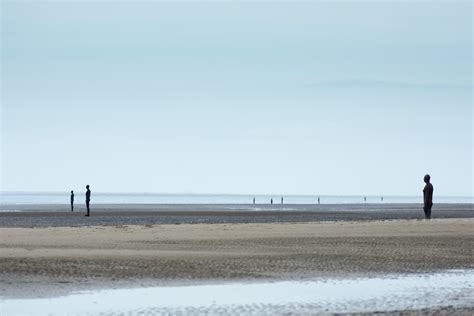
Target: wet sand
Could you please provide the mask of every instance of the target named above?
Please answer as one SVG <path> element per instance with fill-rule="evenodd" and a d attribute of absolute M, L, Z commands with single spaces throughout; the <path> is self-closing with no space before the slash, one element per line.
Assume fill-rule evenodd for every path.
<path fill-rule="evenodd" d="M 213 205 L 209 204 L 187 205 L 172 204 L 168 205 L 152 204 L 112 204 L 92 205 L 92 218 L 84 217 L 85 212 L 83 204 L 78 204 L 74 212 L 70 212 L 70 205 L 0 205 L 0 227 L 55 227 L 72 226 L 76 227 L 93 225 L 100 226 L 132 225 L 185 224 L 204 223 L 208 224 L 221 223 L 270 223 L 344 221 L 389 220 L 404 219 L 423 219 L 424 215 L 420 204 L 350 204 L 328 205 L 236 205 Z M 474 218 L 473 204 L 436 204 L 433 208 L 433 218 Z"/>
<path fill-rule="evenodd" d="M 452 269 L 473 269 L 474 219 L 452 219 L 376 221 L 362 221 L 287 223 L 213 224 L 87 226 L 82 227 L 0 228 L 0 280 L 2 297 L 45 297 L 61 295 L 80 290 L 204 283 L 218 283 L 238 280 L 251 281 L 302 280 L 318 278 L 338 278 L 383 276 L 391 274 L 430 273 Z"/>

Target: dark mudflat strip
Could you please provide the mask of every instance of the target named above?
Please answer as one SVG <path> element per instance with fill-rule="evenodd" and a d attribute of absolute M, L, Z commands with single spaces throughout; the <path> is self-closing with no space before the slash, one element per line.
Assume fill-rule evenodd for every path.
<path fill-rule="evenodd" d="M 0 227 L 45 227 L 84 226 L 145 225 L 160 224 L 230 223 L 260 223 L 293 222 L 344 221 L 388 220 L 407 219 L 423 219 L 424 215 L 420 204 L 376 204 L 312 205 L 171 205 L 132 204 L 121 204 L 117 205 L 96 205 L 92 207 L 91 217 L 84 217 L 85 211 L 79 207 L 71 213 L 67 205 L 0 205 Z M 433 207 L 433 218 L 474 218 L 473 204 L 438 204 Z"/>

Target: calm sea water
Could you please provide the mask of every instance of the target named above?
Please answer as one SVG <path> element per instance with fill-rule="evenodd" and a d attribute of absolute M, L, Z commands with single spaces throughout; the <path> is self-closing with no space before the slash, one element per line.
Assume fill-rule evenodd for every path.
<path fill-rule="evenodd" d="M 100 193 L 92 192 L 92 199 L 95 204 L 252 204 L 254 196 L 257 204 L 268 204 L 272 198 L 275 204 L 280 204 L 282 195 L 238 195 L 216 194 L 165 194 L 143 193 Z M 69 192 L 37 193 L 39 192 L 0 192 L 0 204 L 68 204 L 70 197 Z M 422 196 L 384 196 L 382 201 L 382 196 L 366 196 L 366 201 L 364 201 L 364 196 L 330 196 L 320 195 L 320 200 L 321 204 L 347 204 L 370 203 L 422 203 Z M 318 204 L 318 195 L 284 195 L 284 204 Z M 474 197 L 463 197 L 435 196 L 435 203 L 473 203 Z M 84 192 L 76 192 L 75 199 L 78 202 L 84 200 Z"/>

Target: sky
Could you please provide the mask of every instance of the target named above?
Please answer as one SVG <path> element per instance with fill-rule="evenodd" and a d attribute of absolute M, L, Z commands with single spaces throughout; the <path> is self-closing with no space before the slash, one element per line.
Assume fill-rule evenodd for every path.
<path fill-rule="evenodd" d="M 430 172 L 436 195 L 473 196 L 473 107 L 472 2 L 453 1 L 251 2 L 78 1 L 5 1 L 1 1 L 1 191 L 57 191 L 80 190 L 88 183 L 95 192 L 379 195 L 420 195 L 423 187 L 423 175 Z"/>

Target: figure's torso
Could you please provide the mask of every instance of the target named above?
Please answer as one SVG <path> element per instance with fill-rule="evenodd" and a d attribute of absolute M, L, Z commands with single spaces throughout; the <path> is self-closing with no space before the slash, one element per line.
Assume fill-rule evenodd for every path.
<path fill-rule="evenodd" d="M 423 191 L 425 200 L 425 204 L 427 203 L 431 204 L 432 202 L 433 197 L 433 193 L 434 189 L 432 184 L 431 183 L 427 183 L 424 188 Z"/>

